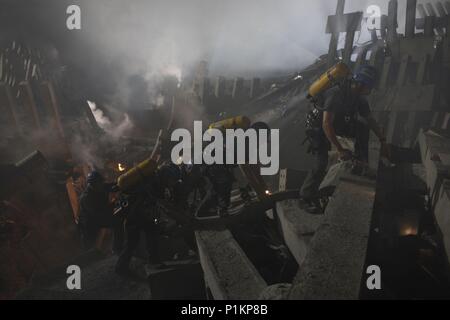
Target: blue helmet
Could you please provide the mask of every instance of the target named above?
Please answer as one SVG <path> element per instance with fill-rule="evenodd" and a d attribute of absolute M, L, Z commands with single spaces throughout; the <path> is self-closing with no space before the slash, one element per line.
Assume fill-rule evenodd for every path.
<path fill-rule="evenodd" d="M 353 77 L 353 80 L 359 83 L 361 83 L 370 88 L 372 88 L 375 86 L 377 75 L 377 69 L 372 66 L 366 66 L 368 65 L 360 67 Z"/>
<path fill-rule="evenodd" d="M 95 169 L 94 171 L 90 172 L 87 177 L 87 183 L 91 184 L 93 183 L 105 181 L 104 180 L 103 176 L 97 171 Z"/>

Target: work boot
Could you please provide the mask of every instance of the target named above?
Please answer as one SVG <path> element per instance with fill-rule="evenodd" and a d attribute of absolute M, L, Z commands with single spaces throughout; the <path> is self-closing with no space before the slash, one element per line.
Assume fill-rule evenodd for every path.
<path fill-rule="evenodd" d="M 370 169 L 368 163 L 361 163 L 359 162 L 354 164 L 352 169 L 351 172 L 354 175 L 367 178 L 372 180 L 376 179 L 376 172 Z"/>
<path fill-rule="evenodd" d="M 298 202 L 299 208 L 310 214 L 315 215 L 320 215 L 324 214 L 323 210 L 318 199 L 308 199 L 300 198 Z"/>
<path fill-rule="evenodd" d="M 312 215 L 322 215 L 324 214 L 323 209 L 319 206 L 315 205 L 317 204 L 312 204 L 312 205 L 308 207 L 305 209 L 303 210 Z"/>

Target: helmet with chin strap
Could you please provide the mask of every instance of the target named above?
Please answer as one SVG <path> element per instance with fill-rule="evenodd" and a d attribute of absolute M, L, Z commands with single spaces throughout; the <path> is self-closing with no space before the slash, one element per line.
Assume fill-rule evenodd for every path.
<path fill-rule="evenodd" d="M 104 180 L 103 176 L 98 171 L 94 170 L 95 171 L 90 172 L 87 177 L 87 183 L 90 184 L 96 183 L 99 182 L 103 182 Z"/>

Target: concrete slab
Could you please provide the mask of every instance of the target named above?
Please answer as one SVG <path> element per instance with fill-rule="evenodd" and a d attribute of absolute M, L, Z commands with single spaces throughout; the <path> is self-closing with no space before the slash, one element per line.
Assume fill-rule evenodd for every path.
<path fill-rule="evenodd" d="M 324 219 L 324 216 L 318 215 L 312 215 L 307 213 L 299 208 L 295 201 L 289 200 L 277 203 L 276 210 L 285 242 L 287 246 L 299 265 L 301 266 L 307 254 L 310 242 L 318 228 L 322 223 Z"/>
<path fill-rule="evenodd" d="M 425 167 L 421 164 L 412 164 L 411 167 L 411 174 L 407 175 L 407 180 L 405 183 L 405 188 L 409 189 L 410 190 L 426 191 L 426 171 Z"/>
<path fill-rule="evenodd" d="M 431 157 L 435 155 L 440 153 L 449 154 L 450 152 L 450 139 L 447 138 L 433 131 L 425 131 L 421 130 L 418 136 L 418 142 L 421 152 L 422 162 L 426 162 L 426 156 L 428 155 Z"/>
<path fill-rule="evenodd" d="M 449 263 L 450 265 L 450 188 L 450 165 L 449 161 L 450 155 L 450 139 L 433 132 L 427 132 L 421 131 L 418 138 L 422 159 L 426 172 L 426 178 L 428 190 L 435 216 L 437 225 L 442 235 L 442 238 Z"/>
<path fill-rule="evenodd" d="M 318 229 L 310 243 L 310 248 L 302 265 L 293 283 L 289 298 L 294 299 L 358 299 L 365 261 L 368 240 L 375 196 L 375 182 L 361 178 L 346 176 L 342 180 L 327 208 L 325 219 Z"/>
<path fill-rule="evenodd" d="M 281 191 L 292 190 L 299 189 L 302 185 L 306 177 L 308 172 L 290 169 L 282 169 L 280 170 L 279 179 L 279 183 L 278 190 Z"/>
<path fill-rule="evenodd" d="M 229 230 L 222 230 L 220 231 L 195 231 L 196 238 L 199 251 L 200 260 L 205 278 L 205 282 L 215 300 L 256 300 L 267 286 L 267 284 L 253 265 L 234 238 Z"/>
<path fill-rule="evenodd" d="M 434 212 L 437 224 L 443 236 L 443 241 L 448 260 L 450 257 L 450 179 L 444 180 L 438 193 L 438 199 L 435 206 Z"/>
<path fill-rule="evenodd" d="M 447 157 L 450 153 L 450 139 L 440 135 L 432 131 L 425 132 L 421 130 L 418 137 L 418 142 L 420 149 L 422 162 L 425 167 L 426 173 L 426 181 L 433 204 L 438 200 L 436 197 L 442 183 L 442 178 L 450 176 L 450 165 L 446 164 Z"/>

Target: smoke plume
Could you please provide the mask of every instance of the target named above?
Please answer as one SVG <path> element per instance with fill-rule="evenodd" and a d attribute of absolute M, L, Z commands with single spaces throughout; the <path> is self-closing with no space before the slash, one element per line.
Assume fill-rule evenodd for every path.
<path fill-rule="evenodd" d="M 97 123 L 105 132 L 109 137 L 113 139 L 117 139 L 123 136 L 133 128 L 133 125 L 127 113 L 124 114 L 124 119 L 117 123 L 114 123 L 106 116 L 102 110 L 98 108 L 95 102 L 87 101 L 88 104 L 94 116 Z"/>
<path fill-rule="evenodd" d="M 337 1 L 323 0 L 175 0 L 27 0 L 1 0 L 0 22 L 6 35 L 15 32 L 35 43 L 50 42 L 55 44 L 64 62 L 79 69 L 94 101 L 109 103 L 120 108 L 148 108 L 157 103 L 158 85 L 164 76 L 171 75 L 180 79 L 189 74 L 200 60 L 208 60 L 210 76 L 245 77 L 260 76 L 302 69 L 327 51 L 330 37 L 325 32 L 327 16 L 334 14 Z M 347 0 L 345 12 L 362 11 L 368 17 L 367 8 L 371 5 L 379 5 L 382 14 L 387 14 L 388 0 Z M 81 30 L 68 31 L 66 27 L 67 5 L 78 4 L 81 9 Z M 399 32 L 403 30 L 406 0 L 399 0 Z M 364 25 L 361 34 L 357 34 L 357 43 L 369 39 L 367 29 Z M 132 82 L 138 76 L 143 82 Z M 138 95 L 143 99 L 130 99 Z"/>

